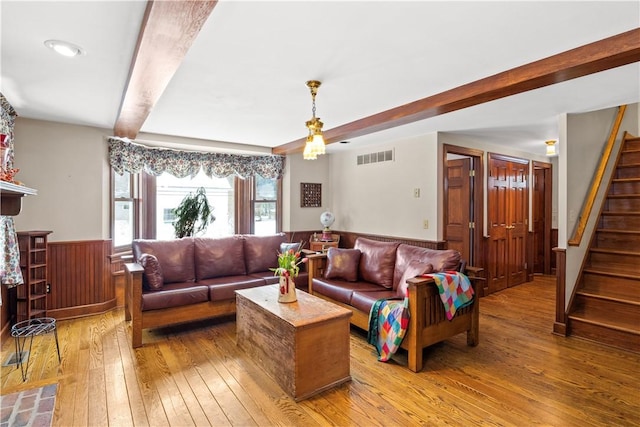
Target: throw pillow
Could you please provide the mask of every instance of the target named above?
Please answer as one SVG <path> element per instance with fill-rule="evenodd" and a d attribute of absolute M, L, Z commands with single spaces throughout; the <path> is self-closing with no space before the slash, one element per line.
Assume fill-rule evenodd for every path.
<path fill-rule="evenodd" d="M 433 272 L 433 267 L 431 263 L 427 263 L 416 260 L 410 261 L 401 278 L 398 284 L 397 291 L 397 295 L 403 297 L 408 295 L 407 291 L 408 287 L 407 280 L 411 278 L 414 278 L 423 274 L 427 274 Z"/>
<path fill-rule="evenodd" d="M 148 290 L 161 290 L 163 286 L 163 277 L 161 268 L 157 258 L 153 255 L 145 253 L 141 255 L 138 261 L 140 265 L 144 268 L 143 287 Z"/>
<path fill-rule="evenodd" d="M 301 242 L 294 243 L 290 243 L 284 242 L 280 244 L 280 253 L 284 253 L 287 252 L 293 248 L 294 252 L 298 252 L 301 248 L 302 245 Z"/>
<path fill-rule="evenodd" d="M 358 281 L 358 268 L 360 260 L 361 251 L 357 249 L 344 249 L 332 247 L 328 249 L 327 256 L 327 263 L 325 273 L 325 278 L 330 279 L 342 279 L 348 281 Z"/>

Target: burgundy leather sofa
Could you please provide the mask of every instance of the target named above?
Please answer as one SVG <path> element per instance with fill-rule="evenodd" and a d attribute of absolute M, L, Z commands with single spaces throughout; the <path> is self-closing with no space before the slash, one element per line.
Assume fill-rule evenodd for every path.
<path fill-rule="evenodd" d="M 479 299 L 475 283 L 482 269 L 465 266 L 457 250 L 435 250 L 394 242 L 384 242 L 358 237 L 352 249 L 340 249 L 330 248 L 327 254 L 309 255 L 309 293 L 320 297 L 349 309 L 353 312 L 351 324 L 368 331 L 370 310 L 376 299 L 401 298 L 408 292 L 410 317 L 409 326 L 401 347 L 408 351 L 408 368 L 415 372 L 421 371 L 423 364 L 422 352 L 423 348 L 462 332 L 467 332 L 467 345 L 475 346 L 478 342 Z M 436 285 L 431 278 L 415 277 L 427 273 L 444 271 L 447 270 L 462 270 L 469 276 L 476 295 L 472 304 L 459 310 L 451 322 L 447 319 Z"/>
<path fill-rule="evenodd" d="M 133 262 L 125 265 L 126 286 L 125 295 L 125 319 L 132 322 L 132 344 L 134 348 L 142 345 L 142 329 L 165 326 L 235 313 L 235 290 L 278 283 L 279 278 L 268 269 L 278 267 L 277 256 L 279 252 L 290 247 L 284 234 L 268 236 L 241 235 L 219 238 L 187 238 L 172 240 L 133 240 Z M 307 290 L 308 274 L 304 270 L 296 279 L 296 285 L 302 289 Z"/>

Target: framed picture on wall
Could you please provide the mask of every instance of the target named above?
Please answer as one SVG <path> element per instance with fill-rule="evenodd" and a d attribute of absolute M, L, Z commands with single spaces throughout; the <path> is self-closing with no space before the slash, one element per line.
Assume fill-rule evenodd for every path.
<path fill-rule="evenodd" d="M 301 202 L 301 207 L 321 207 L 322 201 L 322 183 L 301 183 L 301 194 L 300 198 Z"/>

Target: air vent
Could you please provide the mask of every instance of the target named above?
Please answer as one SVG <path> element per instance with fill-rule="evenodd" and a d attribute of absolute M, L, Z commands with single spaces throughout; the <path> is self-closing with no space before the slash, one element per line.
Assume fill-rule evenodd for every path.
<path fill-rule="evenodd" d="M 394 161 L 394 154 L 393 150 L 387 150 L 385 151 L 381 151 L 357 156 L 357 165 L 363 165 L 368 164 L 379 163 L 389 161 Z"/>

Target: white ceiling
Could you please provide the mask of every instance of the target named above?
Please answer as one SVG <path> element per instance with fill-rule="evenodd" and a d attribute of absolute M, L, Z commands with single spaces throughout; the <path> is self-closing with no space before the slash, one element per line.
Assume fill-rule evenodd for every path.
<path fill-rule="evenodd" d="M 426 1 L 222 1 L 218 3 L 171 82 L 142 127 L 142 132 L 273 147 L 307 136 L 304 122 L 311 117 L 311 98 L 304 82 L 312 78 L 323 81 L 317 97 L 317 112 L 327 130 L 558 53 L 640 27 L 640 1 L 509 1 L 488 2 Z M 1 91 L 22 117 L 102 127 L 114 129 L 146 3 L 142 1 L 2 1 L 0 5 L 1 23 Z M 350 140 L 352 145 L 332 144 L 328 152 L 438 131 L 457 132 L 543 154 L 544 140 L 557 138 L 557 114 L 589 111 L 640 101 L 640 65 L 636 63 Z M 87 54 L 71 59 L 58 56 L 42 44 L 47 39 L 62 39 L 83 47 Z"/>

